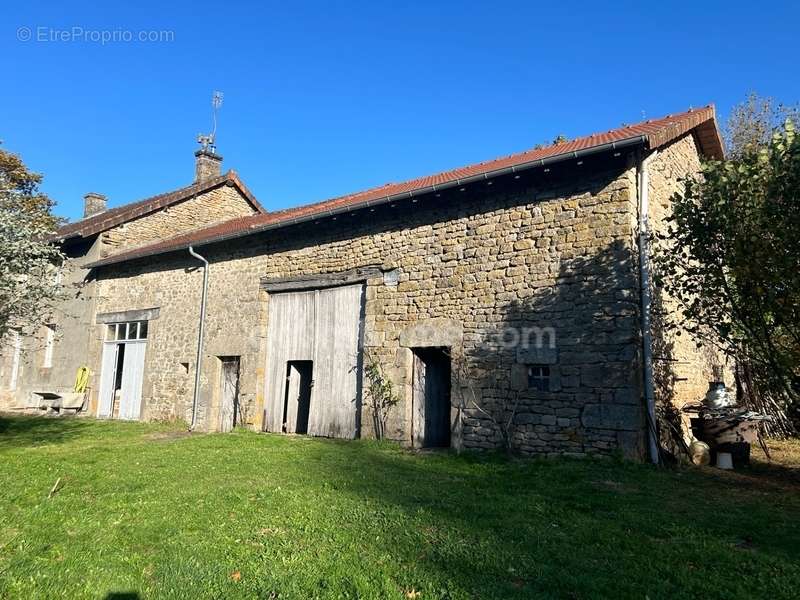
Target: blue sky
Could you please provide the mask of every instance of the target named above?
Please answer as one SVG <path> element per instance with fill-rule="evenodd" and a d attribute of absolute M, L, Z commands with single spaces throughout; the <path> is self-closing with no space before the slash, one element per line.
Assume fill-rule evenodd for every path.
<path fill-rule="evenodd" d="M 45 174 L 43 189 L 58 202 L 57 214 L 78 219 L 85 191 L 105 192 L 113 206 L 190 184 L 197 134 L 210 129 L 210 94 L 217 89 L 225 93 L 218 135 L 219 151 L 269 210 L 301 204 L 522 150 L 561 134 L 576 136 L 713 102 L 722 117 L 751 90 L 791 103 L 800 100 L 795 31 L 800 13 L 796 3 L 694 2 L 567 3 L 503 2 L 330 2 L 326 3 L 194 2 L 17 2 L 4 4 L 0 43 L 5 86 L 0 96 L 0 138 L 5 149 L 19 153 L 31 168 Z M 92 41 L 103 31 L 116 32 L 169 31 L 172 42 Z M 33 40 L 19 39 L 27 26 Z M 75 40 L 57 41 L 62 32 Z"/>

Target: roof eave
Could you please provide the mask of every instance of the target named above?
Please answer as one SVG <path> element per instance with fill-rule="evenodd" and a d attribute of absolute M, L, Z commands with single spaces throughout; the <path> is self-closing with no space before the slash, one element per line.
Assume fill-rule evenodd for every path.
<path fill-rule="evenodd" d="M 97 268 L 156 255 L 186 250 L 190 246 L 199 247 L 248 236 L 262 232 L 287 227 L 355 211 L 365 208 L 371 208 L 444 190 L 519 172 L 602 153 L 646 145 L 648 141 L 647 135 L 639 135 L 579 150 L 563 153 L 486 172 L 477 175 L 452 180 L 441 184 L 427 186 L 409 191 L 312 213 L 276 222 L 253 227 L 251 229 L 223 234 L 198 241 L 181 243 L 173 247 L 138 253 L 121 254 L 117 257 L 112 256 L 86 265 L 87 268 Z"/>

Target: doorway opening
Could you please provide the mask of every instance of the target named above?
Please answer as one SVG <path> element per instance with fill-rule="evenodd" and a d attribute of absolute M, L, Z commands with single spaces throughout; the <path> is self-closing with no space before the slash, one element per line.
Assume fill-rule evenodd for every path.
<path fill-rule="evenodd" d="M 129 420 L 139 420 L 142 415 L 142 393 L 148 325 L 147 321 L 134 321 L 107 324 L 103 346 L 98 407 L 98 416 L 102 418 L 117 418 Z"/>
<path fill-rule="evenodd" d="M 220 391 L 219 430 L 223 432 L 229 432 L 239 423 L 240 419 L 239 392 L 240 360 L 240 356 L 219 356 L 221 368 L 220 375 L 220 383 L 221 387 Z"/>
<path fill-rule="evenodd" d="M 413 363 L 412 408 L 413 412 L 412 431 L 412 439 L 414 447 L 450 447 L 451 440 L 451 359 L 447 348 L 439 347 L 412 348 L 414 359 Z"/>
<path fill-rule="evenodd" d="M 307 434 L 308 432 L 311 398 L 313 383 L 313 361 L 307 360 L 287 361 L 285 396 L 283 418 L 283 432 L 288 433 Z"/>

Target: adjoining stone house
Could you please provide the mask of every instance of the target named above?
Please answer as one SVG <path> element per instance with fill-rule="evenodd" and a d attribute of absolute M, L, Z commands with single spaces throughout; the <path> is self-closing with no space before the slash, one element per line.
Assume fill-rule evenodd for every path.
<path fill-rule="evenodd" d="M 68 296 L 57 308 L 50 323 L 31 336 L 13 334 L 0 346 L 0 409 L 36 406 L 43 399 L 36 392 L 65 392 L 74 388 L 78 368 L 87 366 L 99 290 L 94 273 L 85 266 L 106 256 L 184 232 L 247 215 L 264 212 L 263 208 L 233 170 L 221 175 L 221 157 L 208 150 L 196 152 L 195 177 L 192 184 L 177 190 L 108 210 L 107 201 L 102 194 L 90 193 L 84 197 L 84 218 L 59 228 L 54 241 L 60 245 L 68 260 L 60 275 Z"/>
<path fill-rule="evenodd" d="M 146 323 L 146 338 L 129 354 L 143 365 L 128 389 L 124 418 L 183 419 L 204 430 L 226 430 L 236 423 L 258 430 L 344 437 L 384 435 L 416 446 L 496 447 L 507 443 L 524 454 L 604 454 L 620 450 L 629 456 L 646 456 L 654 402 L 698 400 L 720 367 L 713 352 L 696 349 L 690 336 L 670 337 L 647 322 L 659 322 L 660 296 L 649 284 L 646 225 L 659 229 L 681 177 L 697 172 L 702 157 L 723 155 L 712 106 L 397 184 L 279 212 L 253 214 L 100 257 L 86 265 L 95 279 L 86 363 L 93 372 L 91 414 L 114 415 L 115 372 L 125 323 Z M 392 383 L 390 398 L 372 394 L 375 383 Z"/>

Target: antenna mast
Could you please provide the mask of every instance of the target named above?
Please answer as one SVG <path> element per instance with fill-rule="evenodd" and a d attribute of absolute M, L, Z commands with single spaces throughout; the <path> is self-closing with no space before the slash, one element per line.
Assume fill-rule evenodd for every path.
<path fill-rule="evenodd" d="M 207 135 L 199 134 L 197 140 L 201 146 L 203 151 L 207 151 L 213 154 L 217 153 L 216 151 L 217 113 L 223 102 L 223 93 L 220 91 L 214 91 L 212 95 L 212 99 L 211 103 L 212 107 L 212 116 L 213 128 L 211 133 Z"/>

